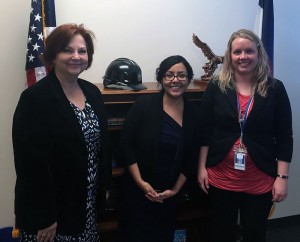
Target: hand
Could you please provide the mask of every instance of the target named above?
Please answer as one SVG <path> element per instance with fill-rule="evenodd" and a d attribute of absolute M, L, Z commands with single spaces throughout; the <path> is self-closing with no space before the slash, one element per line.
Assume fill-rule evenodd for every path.
<path fill-rule="evenodd" d="M 172 197 L 176 195 L 176 192 L 172 190 L 166 190 L 160 193 L 158 193 L 159 198 L 163 201 L 164 200 L 168 198 Z"/>
<path fill-rule="evenodd" d="M 275 202 L 281 202 L 287 197 L 288 191 L 288 179 L 276 178 L 274 183 L 273 185 L 272 194 L 273 198 L 272 201 Z"/>
<path fill-rule="evenodd" d="M 158 202 L 162 203 L 163 202 L 159 197 L 157 192 L 159 192 L 153 188 L 148 182 L 142 181 L 138 186 L 144 191 L 145 195 L 150 201 L 154 202 Z"/>
<path fill-rule="evenodd" d="M 40 230 L 38 230 L 37 237 L 37 242 L 51 242 L 53 241 L 56 234 L 57 223 L 56 222 L 47 228 Z"/>
<path fill-rule="evenodd" d="M 154 192 L 150 192 L 144 195 L 150 200 L 150 201 L 155 202 L 163 203 L 163 199 L 161 198 L 157 192 L 158 191 L 152 191 Z"/>
<path fill-rule="evenodd" d="M 200 187 L 206 194 L 208 194 L 208 190 L 206 189 L 209 189 L 208 175 L 207 170 L 206 168 L 202 168 L 198 170 L 198 176 L 197 180 Z"/>

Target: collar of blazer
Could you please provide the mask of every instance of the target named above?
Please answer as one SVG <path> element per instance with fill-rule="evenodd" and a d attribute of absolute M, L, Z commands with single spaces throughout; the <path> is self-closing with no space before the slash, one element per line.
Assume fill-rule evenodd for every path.
<path fill-rule="evenodd" d="M 260 112 L 261 108 L 262 109 L 266 102 L 266 99 L 269 97 L 263 97 L 256 92 L 254 94 L 254 100 L 253 107 L 250 113 L 248 118 L 248 122 L 250 122 L 251 119 L 256 116 L 256 114 Z M 237 113 L 238 112 L 237 105 L 237 97 L 236 90 L 234 89 L 229 89 L 226 94 L 225 94 L 232 108 L 233 112 Z"/>
<path fill-rule="evenodd" d="M 54 71 L 53 71 L 47 76 L 49 76 L 49 80 L 50 88 L 49 92 L 51 92 L 54 99 L 54 103 L 53 105 L 55 109 L 56 109 L 58 113 L 64 120 L 70 124 L 70 125 L 79 136 L 84 140 L 82 129 L 74 112 L 71 106 L 69 101 L 64 93 L 64 92 L 57 77 L 56 76 Z M 95 96 L 87 86 L 87 85 L 84 80 L 78 78 L 78 82 L 83 91 L 86 98 L 90 104 L 93 108 L 98 118 L 100 118 L 102 114 L 100 111 L 99 102 Z"/>

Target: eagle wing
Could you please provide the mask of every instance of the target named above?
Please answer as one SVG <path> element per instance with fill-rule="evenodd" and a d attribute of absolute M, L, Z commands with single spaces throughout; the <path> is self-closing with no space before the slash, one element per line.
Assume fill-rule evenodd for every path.
<path fill-rule="evenodd" d="M 205 56 L 206 57 L 211 61 L 215 56 L 216 58 L 216 56 L 208 45 L 200 40 L 196 34 L 195 36 L 194 32 L 192 38 L 195 45 L 200 48 Z"/>

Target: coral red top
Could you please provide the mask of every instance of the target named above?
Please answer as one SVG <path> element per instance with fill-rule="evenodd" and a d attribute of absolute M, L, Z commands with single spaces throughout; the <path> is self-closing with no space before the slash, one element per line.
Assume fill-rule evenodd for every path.
<path fill-rule="evenodd" d="M 221 161 L 218 165 L 211 167 L 207 168 L 209 181 L 209 184 L 221 189 L 239 192 L 245 192 L 251 194 L 262 194 L 271 191 L 274 183 L 274 179 L 265 173 L 258 169 L 248 153 L 246 159 L 246 167 L 245 171 L 241 170 L 234 169 L 234 148 L 240 144 L 240 137 L 235 143 L 223 161 Z M 245 113 L 246 109 L 250 96 L 245 96 L 238 93 L 238 97 L 241 109 L 242 115 L 246 114 Z M 254 101 L 254 99 L 249 107 L 248 116 L 252 109 Z"/>

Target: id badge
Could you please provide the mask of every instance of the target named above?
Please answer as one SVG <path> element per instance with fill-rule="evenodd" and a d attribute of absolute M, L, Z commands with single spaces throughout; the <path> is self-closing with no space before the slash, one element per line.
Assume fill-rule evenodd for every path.
<path fill-rule="evenodd" d="M 241 170 L 246 170 L 246 157 L 247 151 L 243 148 L 239 148 L 235 150 L 234 155 L 234 169 Z"/>

